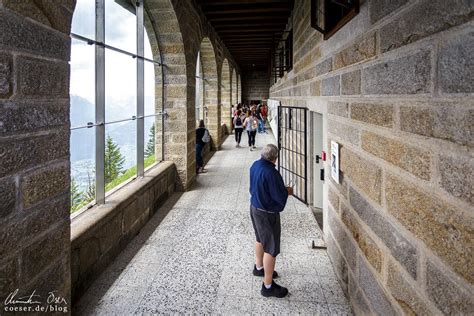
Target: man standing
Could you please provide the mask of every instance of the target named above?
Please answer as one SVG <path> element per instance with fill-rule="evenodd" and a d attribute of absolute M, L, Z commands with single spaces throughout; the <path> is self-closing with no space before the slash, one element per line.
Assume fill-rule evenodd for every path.
<path fill-rule="evenodd" d="M 275 265 L 276 257 L 280 252 L 280 238 L 281 232 L 280 213 L 284 208 L 286 204 L 288 196 L 293 194 L 293 189 L 290 187 L 286 187 L 280 174 L 275 168 L 275 164 L 278 157 L 278 148 L 272 144 L 268 144 L 263 149 L 261 153 L 261 159 L 254 162 L 250 170 L 250 189 L 251 199 L 250 214 L 256 237 L 255 249 L 256 261 L 254 268 L 253 274 L 257 276 L 264 276 L 264 281 L 261 290 L 261 294 L 266 297 L 275 297 L 282 298 L 288 294 L 287 288 L 280 286 L 272 280 L 279 275 L 274 271 Z"/>

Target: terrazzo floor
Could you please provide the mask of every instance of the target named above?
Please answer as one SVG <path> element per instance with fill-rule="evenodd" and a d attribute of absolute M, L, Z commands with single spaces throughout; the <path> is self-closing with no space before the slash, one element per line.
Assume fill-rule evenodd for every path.
<path fill-rule="evenodd" d="M 198 176 L 196 183 L 189 192 L 174 194 L 146 225 L 139 234 L 93 284 L 74 307 L 74 314 L 79 315 L 179 314 L 220 314 L 225 315 L 266 314 L 351 315 L 350 307 L 336 278 L 326 251 L 311 249 L 311 243 L 324 244 L 322 234 L 310 209 L 298 200 L 290 198 L 281 216 L 282 230 L 281 254 L 277 258 L 276 269 L 281 277 L 276 281 L 289 289 L 289 295 L 282 299 L 262 297 L 260 293 L 262 278 L 251 275 L 254 262 L 254 235 L 249 215 L 249 168 L 253 161 L 259 159 L 262 146 L 275 141 L 271 134 L 257 134 L 256 140 L 257 150 L 249 151 L 248 147 L 235 148 L 232 134 L 227 138 L 221 151 L 216 152 L 206 167 L 210 172 Z M 242 143 L 247 142 L 247 136 L 242 135 Z"/>

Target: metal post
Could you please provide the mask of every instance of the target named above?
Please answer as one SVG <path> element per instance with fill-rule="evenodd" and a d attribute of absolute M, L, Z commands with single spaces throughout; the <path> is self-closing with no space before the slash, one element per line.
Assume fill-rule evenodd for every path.
<path fill-rule="evenodd" d="M 136 4 L 137 40 L 137 103 L 136 107 L 137 115 L 137 152 L 137 176 L 141 178 L 144 174 L 144 101 L 144 61 L 142 57 L 144 56 L 144 11 L 143 0 L 137 0 Z"/>
<path fill-rule="evenodd" d="M 304 140 L 305 156 L 305 160 L 307 156 L 307 109 L 305 109 L 304 112 Z M 307 168 L 306 159 L 305 161 L 305 168 L 304 172 L 305 180 L 305 202 L 309 201 L 307 199 Z"/>
<path fill-rule="evenodd" d="M 105 49 L 103 45 L 95 45 L 95 92 L 96 96 L 95 117 L 97 123 L 96 130 L 96 200 L 97 204 L 105 204 L 105 165 L 104 161 L 105 157 L 105 125 L 103 124 L 105 121 Z M 105 40 L 105 19 L 104 0 L 96 0 L 96 41 L 103 44 Z"/>

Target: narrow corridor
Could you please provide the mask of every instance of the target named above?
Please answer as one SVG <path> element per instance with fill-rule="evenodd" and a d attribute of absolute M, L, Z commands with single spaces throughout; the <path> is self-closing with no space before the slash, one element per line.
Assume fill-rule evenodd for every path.
<path fill-rule="evenodd" d="M 264 298 L 260 295 L 261 279 L 252 275 L 254 236 L 249 216 L 248 188 L 249 168 L 252 162 L 258 158 L 262 145 L 275 141 L 271 134 L 259 135 L 256 140 L 258 150 L 251 152 L 247 147 L 235 148 L 232 134 L 227 138 L 221 151 L 215 153 L 207 165 L 208 173 L 199 175 L 195 185 L 190 191 L 173 195 L 165 205 L 147 224 L 138 235 L 87 291 L 75 307 L 75 313 L 81 315 L 173 313 L 222 314 L 302 314 L 342 315 L 351 314 L 349 306 L 334 273 L 326 251 L 311 249 L 311 243 L 323 244 L 322 234 L 310 210 L 296 199 L 290 198 L 282 215 L 282 251 L 277 260 L 276 270 L 280 273 L 279 283 L 289 288 L 290 294 L 285 299 Z"/>

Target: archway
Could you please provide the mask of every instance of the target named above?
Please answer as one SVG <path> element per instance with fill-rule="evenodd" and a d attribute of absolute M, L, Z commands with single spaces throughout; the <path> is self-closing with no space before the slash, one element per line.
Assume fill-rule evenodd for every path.
<path fill-rule="evenodd" d="M 225 132 L 230 134 L 231 126 L 231 86 L 230 69 L 229 64 L 227 59 L 224 59 L 222 66 L 221 73 L 221 112 L 222 117 L 221 121 L 222 125 L 225 125 Z M 224 134 L 224 129 L 223 132 Z"/>
<path fill-rule="evenodd" d="M 220 124 L 220 112 L 218 108 L 219 101 L 218 94 L 218 78 L 216 57 L 214 48 L 209 38 L 205 37 L 201 42 L 200 53 L 200 57 L 202 65 L 202 69 L 204 88 L 204 111 L 207 111 L 207 127 L 211 136 L 211 146 L 214 151 L 220 147 L 221 134 L 219 134 Z"/>
<path fill-rule="evenodd" d="M 238 103 L 238 81 L 237 74 L 235 69 L 234 67 L 232 74 L 232 86 L 231 84 L 232 105 L 234 105 Z"/>

